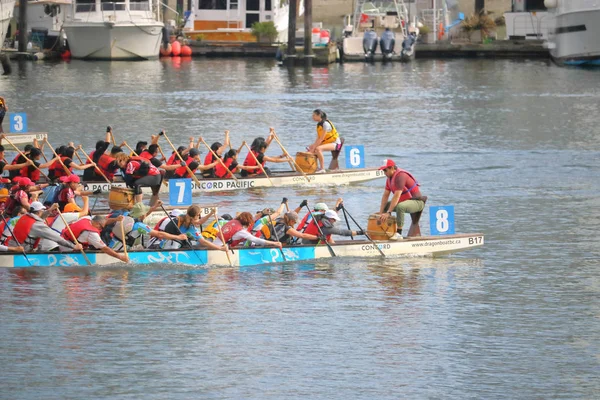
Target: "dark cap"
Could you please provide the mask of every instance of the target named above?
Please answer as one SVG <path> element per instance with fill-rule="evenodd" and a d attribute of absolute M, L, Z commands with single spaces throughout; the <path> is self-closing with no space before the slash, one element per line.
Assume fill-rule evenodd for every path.
<path fill-rule="evenodd" d="M 190 156 L 193 157 L 200 155 L 201 152 L 197 149 L 194 148 L 190 150 L 189 153 Z"/>

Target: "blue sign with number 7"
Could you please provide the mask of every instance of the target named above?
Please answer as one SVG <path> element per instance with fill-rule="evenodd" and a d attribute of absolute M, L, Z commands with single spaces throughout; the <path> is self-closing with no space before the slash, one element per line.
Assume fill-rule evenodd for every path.
<path fill-rule="evenodd" d="M 172 179 L 168 181 L 169 187 L 169 202 L 171 206 L 188 206 L 192 205 L 192 180 L 188 178 L 189 179 Z"/>
<path fill-rule="evenodd" d="M 453 234 L 455 233 L 454 212 L 454 206 L 429 206 L 430 222 L 430 235 L 442 235 Z"/>
<path fill-rule="evenodd" d="M 10 133 L 23 133 L 28 132 L 27 121 L 27 117 L 26 113 L 11 113 L 9 117 L 10 127 Z"/>

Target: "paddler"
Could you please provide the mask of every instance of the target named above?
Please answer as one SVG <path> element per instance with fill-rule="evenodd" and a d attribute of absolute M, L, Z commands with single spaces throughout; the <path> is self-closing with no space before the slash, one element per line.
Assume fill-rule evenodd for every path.
<path fill-rule="evenodd" d="M 242 244 L 248 240 L 257 246 L 277 247 L 281 249 L 282 245 L 281 242 L 275 242 L 256 237 L 249 232 L 249 227 L 251 227 L 254 222 L 252 214 L 248 212 L 242 212 L 234 219 L 230 221 L 220 229 L 226 244 L 230 247 L 235 247 Z M 219 234 L 213 243 L 218 246 L 224 245 Z"/>
<path fill-rule="evenodd" d="M 122 171 L 124 181 L 126 182 L 127 186 L 133 188 L 135 192 L 135 203 L 141 202 L 143 197 L 142 190 L 143 187 L 150 187 L 152 191 L 152 195 L 150 201 L 151 206 L 157 203 L 162 179 L 162 174 L 160 170 L 146 160 L 139 157 L 129 156 L 124 153 L 118 153 L 115 158 Z"/>
<path fill-rule="evenodd" d="M 5 159 L 5 147 L 0 144 L 0 175 L 5 171 L 18 171 L 27 166 L 32 164 L 31 162 L 26 160 L 21 163 L 17 164 L 8 164 Z M 0 134 L 0 143 L 5 138 L 5 134 Z"/>
<path fill-rule="evenodd" d="M 72 159 L 76 149 L 72 146 L 69 146 L 62 148 L 60 154 L 58 151 L 57 153 L 61 159 L 56 161 L 48 167 L 48 176 L 50 180 L 60 179 L 62 177 L 66 177 L 73 173 L 73 169 L 82 170 L 86 170 L 92 167 L 97 166 L 93 163 L 81 164 L 74 163 Z"/>
<path fill-rule="evenodd" d="M 43 152 L 39 149 L 35 147 L 30 150 L 28 157 L 33 163 L 35 165 L 28 165 L 24 167 L 20 170 L 20 176 L 30 178 L 32 182 L 37 182 L 40 178 L 40 169 L 44 169 L 49 167 L 58 160 L 58 158 L 54 158 L 47 162 L 42 164 L 39 163 L 42 153 Z"/>
<path fill-rule="evenodd" d="M 387 178 L 384 192 L 381 200 L 379 221 L 383 224 L 392 216 L 392 211 L 396 212 L 397 232 L 389 240 L 401 240 L 405 213 L 413 214 L 423 211 L 425 204 L 419 188 L 419 184 L 413 176 L 408 172 L 397 167 L 393 160 L 387 159 L 379 169 L 382 170 Z M 392 194 L 391 200 L 389 200 L 390 194 Z"/>
<path fill-rule="evenodd" d="M 302 240 L 302 244 L 319 244 L 323 239 L 320 235 L 322 232 L 327 242 L 333 244 L 334 242 L 331 235 L 348 236 L 360 236 L 366 234 L 361 230 L 356 231 L 336 226 L 336 224 L 340 219 L 336 211 L 332 210 L 327 210 L 316 224 L 314 220 L 311 221 L 303 234 L 317 235 L 320 236 L 319 240 Z"/>
<path fill-rule="evenodd" d="M 225 138 L 223 144 L 219 142 L 214 142 L 210 147 L 212 151 L 208 151 L 204 161 L 204 165 L 209 165 L 215 162 L 217 162 L 219 166 L 220 164 L 213 154 L 213 151 L 217 157 L 222 157 L 223 153 L 226 148 L 230 146 L 229 130 L 225 130 Z M 214 168 L 210 168 L 202 172 L 203 177 L 208 178 L 212 178 L 216 177 Z"/>
<path fill-rule="evenodd" d="M 297 231 L 294 227 L 299 218 L 297 213 L 293 211 L 289 211 L 281 217 L 274 220 L 270 219 L 266 227 L 269 229 L 261 229 L 262 237 L 272 241 L 278 241 L 284 244 L 292 244 L 294 240 L 301 239 L 304 241 L 318 241 L 318 235 L 304 233 Z"/>
<path fill-rule="evenodd" d="M 83 174 L 84 181 L 95 181 L 104 180 L 104 177 L 97 171 L 101 171 L 106 176 L 108 180 L 112 181 L 119 168 L 114 157 L 123 150 L 118 146 L 113 146 L 109 154 L 105 154 L 110 146 L 111 140 L 112 129 L 109 125 L 107 128 L 105 139 L 97 142 L 95 146 L 95 150 L 90 153 L 89 156 L 96 165 L 97 168 L 86 169 Z"/>
<path fill-rule="evenodd" d="M 271 174 L 269 168 L 265 166 L 266 161 L 278 163 L 291 161 L 285 154 L 275 157 L 266 156 L 265 153 L 275 134 L 273 128 L 271 128 L 271 132 L 269 136 L 266 140 L 261 137 L 256 138 L 253 142 L 250 148 L 251 149 L 246 158 L 243 164 L 241 174 L 242 177 L 252 177 L 262 175 L 262 169 L 264 169 L 267 174 Z M 257 160 L 263 168 L 262 168 L 257 164 Z"/>
<path fill-rule="evenodd" d="M 330 151 L 335 152 L 339 151 L 342 145 L 342 141 L 334 125 L 327 117 L 326 113 L 320 109 L 313 110 L 312 118 L 317 124 L 316 128 L 317 132 L 316 140 L 311 145 L 307 147 L 308 152 L 316 154 L 320 168 L 314 173 L 326 173 L 324 166 L 324 160 L 323 151 Z"/>
<path fill-rule="evenodd" d="M 200 150 L 194 148 L 189 151 L 187 158 L 183 156 L 185 162 L 180 161 L 180 166 L 174 171 L 173 178 L 179 179 L 184 178 L 192 178 L 187 168 L 193 173 L 197 170 L 205 171 L 211 169 L 217 165 L 218 161 L 207 165 L 202 165 L 200 157 Z"/>

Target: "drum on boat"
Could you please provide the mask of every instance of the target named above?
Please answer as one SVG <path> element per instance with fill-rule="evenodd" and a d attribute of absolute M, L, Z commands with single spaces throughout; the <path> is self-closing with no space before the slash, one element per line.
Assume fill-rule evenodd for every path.
<path fill-rule="evenodd" d="M 317 158 L 314 154 L 307 152 L 297 152 L 295 160 L 297 164 L 304 173 L 314 173 L 317 169 Z"/>
<path fill-rule="evenodd" d="M 393 236 L 396 232 L 397 226 L 395 218 L 390 216 L 383 225 L 379 220 L 380 214 L 376 213 L 377 214 L 371 214 L 368 219 L 367 233 L 371 239 L 376 240 L 387 240 Z"/>
<path fill-rule="evenodd" d="M 134 206 L 135 202 L 135 193 L 133 189 L 124 188 L 112 187 L 109 193 L 109 197 L 108 201 L 110 209 L 115 210 L 120 210 L 125 209 L 130 210 Z"/>

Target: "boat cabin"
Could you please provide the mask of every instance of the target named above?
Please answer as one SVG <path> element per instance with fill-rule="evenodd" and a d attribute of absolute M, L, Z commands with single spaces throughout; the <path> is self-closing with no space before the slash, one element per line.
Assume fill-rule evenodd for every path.
<path fill-rule="evenodd" d="M 506 40 L 547 40 L 548 36 L 548 24 L 549 20 L 547 10 L 544 4 L 544 0 L 513 0 L 512 5 L 512 11 L 504 13 L 506 25 Z"/>

